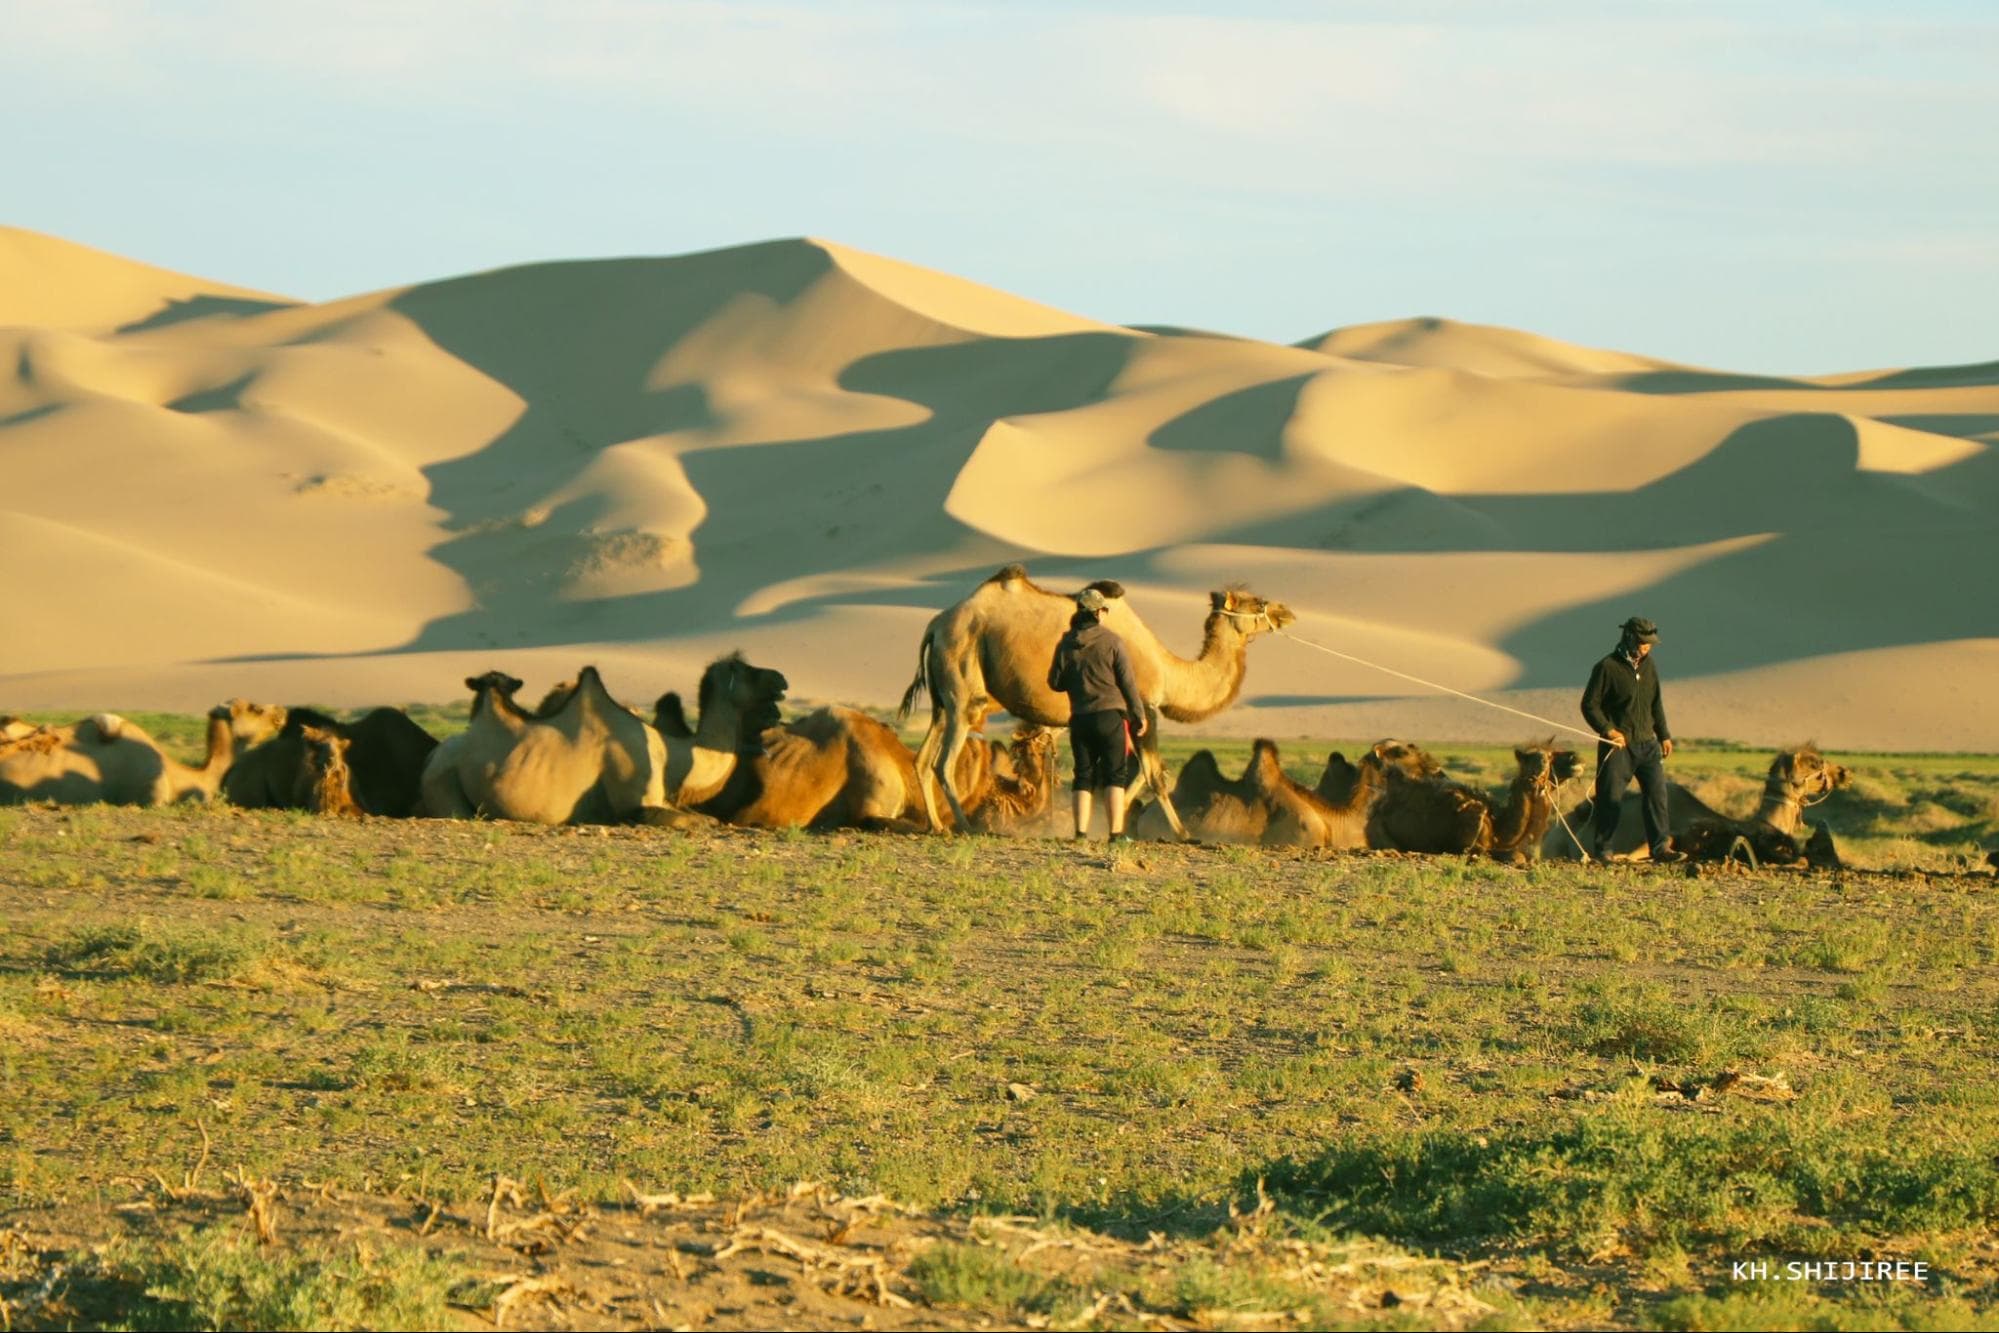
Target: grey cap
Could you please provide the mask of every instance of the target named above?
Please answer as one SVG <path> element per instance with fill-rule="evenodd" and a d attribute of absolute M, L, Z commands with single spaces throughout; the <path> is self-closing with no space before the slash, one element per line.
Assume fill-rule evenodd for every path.
<path fill-rule="evenodd" d="M 1659 635 L 1656 624 L 1648 619 L 1633 616 L 1621 625 L 1620 629 L 1636 643 L 1654 643 L 1658 641 Z"/>
<path fill-rule="evenodd" d="M 1077 594 L 1075 599 L 1081 609 L 1089 611 L 1098 611 L 1107 607 L 1108 603 L 1106 598 L 1102 592 L 1094 588 L 1087 588 Z"/>

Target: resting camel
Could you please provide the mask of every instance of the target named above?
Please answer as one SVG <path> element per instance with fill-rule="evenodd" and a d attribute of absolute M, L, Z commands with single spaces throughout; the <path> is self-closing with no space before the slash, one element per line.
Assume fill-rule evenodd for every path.
<path fill-rule="evenodd" d="M 779 718 L 778 704 L 788 686 L 782 674 L 754 667 L 734 653 L 709 665 L 700 683 L 701 724 L 691 738 L 666 737 L 612 698 L 594 667 L 586 667 L 547 717 L 525 713 L 512 699 L 521 682 L 498 671 L 466 680 L 475 693 L 472 726 L 434 751 L 422 777 L 425 809 L 438 817 L 486 816 L 545 823 L 604 822 L 632 818 L 669 825 L 720 791 L 742 754 L 760 753 L 760 733 Z"/>
<path fill-rule="evenodd" d="M 1801 859 L 1814 866 L 1837 866 L 1840 862 L 1829 831 L 1824 825 L 1807 825 L 1802 809 L 1820 801 L 1851 781 L 1849 769 L 1827 760 L 1811 742 L 1776 755 L 1770 763 L 1758 808 L 1744 820 L 1717 813 L 1681 784 L 1668 783 L 1668 821 L 1673 843 L 1695 860 L 1726 860 L 1741 839 L 1761 863 L 1792 864 Z M 1618 829 L 1612 845 L 1613 855 L 1640 853 L 1646 844 L 1637 793 L 1628 793 L 1623 801 Z M 1558 829 L 1544 840 L 1544 853 L 1574 860 L 1581 854 Z M 1582 835 L 1592 806 L 1586 800 L 1569 813 L 1569 821 Z"/>
<path fill-rule="evenodd" d="M 319 808 L 327 796 L 301 797 L 300 776 L 308 768 L 306 730 L 313 729 L 341 738 L 349 801 L 359 813 L 403 818 L 423 813 L 421 779 L 425 766 L 439 742 L 398 708 L 376 708 L 355 723 L 343 723 L 310 708 L 274 709 L 282 724 L 277 736 L 241 754 L 223 782 L 223 794 L 234 804 L 250 808 Z"/>
<path fill-rule="evenodd" d="M 1552 739 L 1514 749 L 1518 769 L 1502 804 L 1462 783 L 1392 779 L 1367 824 L 1369 846 L 1385 849 L 1445 854 L 1487 854 L 1500 861 L 1537 860 L 1553 816 L 1559 788 L 1581 772 L 1581 762 L 1573 751 L 1557 749 Z"/>
<path fill-rule="evenodd" d="M 300 761 L 293 788 L 291 806 L 324 815 L 360 816 L 368 812 L 353 798 L 355 780 L 350 769 L 349 756 L 352 741 L 338 732 L 308 725 L 300 729 Z"/>
<path fill-rule="evenodd" d="M 994 749 L 988 765 L 989 781 L 984 790 L 971 790 L 967 814 L 973 831 L 997 834 L 1017 833 L 1047 813 L 1057 781 L 1055 732 L 1030 724 L 1018 724 L 1005 751 Z"/>
<path fill-rule="evenodd" d="M 915 832 L 925 828 L 914 756 L 893 730 L 858 710 L 833 705 L 763 733 L 763 753 L 738 763 L 721 792 L 697 808 L 703 813 L 746 827 L 815 829 L 854 827 Z M 997 831 L 996 824 L 1036 815 L 1047 805 L 1047 782 L 1041 781 L 1037 806 L 1034 780 L 996 771 L 990 744 L 975 736 L 961 753 L 956 775 L 974 829 Z M 1052 767 L 1052 737 L 1040 728 L 1026 727 L 1014 741 L 1016 762 L 1034 770 L 1037 753 L 1049 756 L 1040 767 Z"/>
<path fill-rule="evenodd" d="M 1330 755 L 1316 790 L 1305 788 L 1284 773 L 1275 742 L 1258 739 L 1241 779 L 1224 779 L 1211 752 L 1201 750 L 1183 765 L 1174 800 L 1184 805 L 1187 827 L 1202 841 L 1358 850 L 1366 847 L 1367 816 L 1384 789 L 1390 771 L 1421 780 L 1440 771 L 1434 760 L 1416 745 L 1388 738 L 1370 747 L 1356 767 L 1337 751 Z M 1166 840 L 1171 834 L 1162 812 L 1150 804 L 1133 817 L 1134 837 Z"/>
<path fill-rule="evenodd" d="M 476 697 L 469 729 L 433 751 L 420 779 L 425 810 L 434 816 L 464 818 L 479 815 L 547 824 L 605 822 L 635 816 L 643 808 L 664 806 L 665 747 L 650 726 L 611 699 L 594 667 L 585 667 L 559 711 L 546 719 L 525 714 L 511 699 L 520 682 L 498 671 L 466 680 Z"/>
<path fill-rule="evenodd" d="M 1051 728 L 1069 722 L 1068 697 L 1047 687 L 1047 675 L 1056 648 L 1077 608 L 1073 597 L 1036 586 L 1018 563 L 1000 569 L 965 599 L 932 618 L 921 641 L 916 676 L 900 703 L 898 721 L 906 720 L 920 691 L 929 690 L 933 713 L 917 759 L 927 817 L 933 830 L 942 830 L 933 784 L 942 788 L 956 827 L 965 828 L 965 809 L 952 775 L 966 739 L 993 707 L 1003 708 L 1018 719 Z M 1289 608 L 1234 589 L 1213 592 L 1200 655 L 1190 661 L 1169 652 L 1129 605 L 1119 583 L 1103 580 L 1090 585 L 1110 599 L 1104 623 L 1124 640 L 1147 715 L 1147 730 L 1138 740 L 1142 768 L 1132 793 L 1151 786 L 1177 836 L 1187 836 L 1169 795 L 1158 745 L 1160 715 L 1186 723 L 1216 715 L 1236 700 L 1245 674 L 1247 644 L 1260 634 L 1281 628 L 1295 618 Z"/>
<path fill-rule="evenodd" d="M 165 753 L 156 740 L 135 724 L 115 714 L 98 714 L 71 725 L 41 727 L 0 743 L 0 804 L 48 801 L 71 805 L 101 802 L 154 807 L 188 800 L 205 801 L 215 796 L 240 742 L 264 739 L 270 722 L 268 711 L 235 699 L 209 711 L 206 758 L 199 767 L 184 765 Z"/>
<path fill-rule="evenodd" d="M 1291 780 L 1282 770 L 1274 743 L 1260 739 L 1245 776 L 1270 810 L 1269 824 L 1262 838 L 1264 845 L 1295 846 L 1337 850 L 1361 850 L 1371 846 L 1368 835 L 1370 817 L 1393 783 L 1422 784 L 1437 776 L 1442 770 L 1431 755 L 1409 742 L 1384 738 L 1363 755 L 1345 800 L 1334 801 Z M 1320 787 L 1331 788 L 1344 777 L 1340 772 L 1322 774 Z"/>

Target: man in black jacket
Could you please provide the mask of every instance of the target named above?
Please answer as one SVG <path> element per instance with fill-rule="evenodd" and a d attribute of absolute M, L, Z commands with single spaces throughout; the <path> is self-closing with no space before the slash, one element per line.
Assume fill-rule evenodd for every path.
<path fill-rule="evenodd" d="M 1651 651 L 1659 636 L 1652 621 L 1634 617 L 1623 623 L 1619 648 L 1596 663 L 1582 699 L 1582 714 L 1600 738 L 1592 824 L 1594 853 L 1597 860 L 1608 861 L 1619 820 L 1622 797 L 1634 775 L 1639 781 L 1642 798 L 1641 809 L 1651 856 L 1655 862 L 1679 862 L 1687 858 L 1672 845 L 1668 820 L 1668 793 L 1663 761 L 1673 750 Z"/>
<path fill-rule="evenodd" d="M 1077 596 L 1078 608 L 1065 635 L 1058 643 L 1048 676 L 1048 688 L 1068 693 L 1071 709 L 1070 732 L 1074 770 L 1074 811 L 1077 840 L 1086 837 L 1091 815 L 1093 790 L 1104 789 L 1111 841 L 1130 841 L 1124 830 L 1126 790 L 1138 772 L 1134 738 L 1145 734 L 1146 715 L 1123 639 L 1101 623 L 1109 607 L 1103 592 L 1089 587 Z"/>

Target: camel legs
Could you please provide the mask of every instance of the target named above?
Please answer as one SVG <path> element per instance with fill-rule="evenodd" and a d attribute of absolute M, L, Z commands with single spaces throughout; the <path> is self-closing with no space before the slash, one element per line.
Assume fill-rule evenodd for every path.
<path fill-rule="evenodd" d="M 971 732 L 971 724 L 957 710 L 940 710 L 933 712 L 932 722 L 917 757 L 918 780 L 924 797 L 925 811 L 932 832 L 941 832 L 946 828 L 939 818 L 932 781 L 941 787 L 952 814 L 954 828 L 961 831 L 968 829 L 965 813 L 953 782 L 953 770 Z"/>
<path fill-rule="evenodd" d="M 1128 800 L 1137 798 L 1149 785 L 1157 794 L 1158 802 L 1176 837 L 1183 842 L 1192 840 L 1173 805 L 1161 755 L 1158 748 L 1159 716 L 1158 709 L 1148 704 L 1146 712 L 1147 727 L 1144 735 L 1137 738 L 1140 755 L 1140 772 L 1137 780 L 1126 793 Z"/>

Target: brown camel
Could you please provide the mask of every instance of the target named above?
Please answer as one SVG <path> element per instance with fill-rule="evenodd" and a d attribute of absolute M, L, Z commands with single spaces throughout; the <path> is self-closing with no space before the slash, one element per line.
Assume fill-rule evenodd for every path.
<path fill-rule="evenodd" d="M 300 759 L 290 806 L 325 815 L 361 817 L 366 812 L 353 798 L 354 781 L 349 764 L 350 738 L 337 732 L 306 724 L 299 729 Z"/>
<path fill-rule="evenodd" d="M 594 666 L 582 669 L 575 687 L 552 717 L 526 716 L 510 698 L 519 682 L 498 672 L 466 680 L 476 695 L 469 729 L 432 752 L 421 780 L 425 810 L 437 817 L 485 816 L 550 824 L 617 821 L 665 807 L 666 748 L 656 731 L 610 696 Z"/>
<path fill-rule="evenodd" d="M 68 805 L 98 803 L 150 806 L 211 799 L 219 788 L 240 743 L 264 739 L 270 719 L 267 711 L 234 699 L 209 711 L 206 758 L 199 767 L 182 764 L 166 754 L 157 741 L 135 724 L 115 714 L 98 714 L 70 725 L 41 727 L 0 744 L 0 805 L 44 800 Z"/>
<path fill-rule="evenodd" d="M 996 706 L 1022 720 L 1053 728 L 1069 723 L 1068 697 L 1047 687 L 1048 666 L 1077 606 L 1072 596 L 1037 587 L 1017 563 L 997 571 L 968 597 L 932 619 L 921 641 L 916 677 L 902 699 L 897 721 L 906 720 L 920 691 L 929 690 L 933 713 L 918 756 L 926 813 L 933 830 L 943 829 L 932 785 L 941 786 L 957 827 L 965 827 L 965 810 L 952 778 L 959 753 L 979 721 Z M 1132 794 L 1149 786 L 1159 795 L 1168 821 L 1181 837 L 1186 835 L 1169 796 L 1158 745 L 1160 715 L 1187 723 L 1216 715 L 1236 700 L 1245 674 L 1247 644 L 1257 636 L 1292 622 L 1290 609 L 1235 589 L 1212 592 L 1200 655 L 1190 661 L 1170 652 L 1129 606 L 1120 584 L 1101 580 L 1090 585 L 1110 599 L 1104 623 L 1124 640 L 1147 714 L 1147 729 L 1139 741 L 1141 770 Z"/>
<path fill-rule="evenodd" d="M 994 751 L 988 767 L 989 783 L 982 789 L 968 788 L 968 817 L 973 831 L 992 834 L 1019 834 L 1046 816 L 1056 784 L 1056 740 L 1054 732 L 1030 723 L 1018 724 L 1005 751 Z M 973 747 L 968 743 L 965 753 L 970 754 Z"/>
<path fill-rule="evenodd" d="M 697 807 L 701 812 L 745 827 L 822 829 L 852 827 L 915 832 L 925 828 L 914 756 L 891 728 L 857 710 L 832 705 L 763 733 L 763 753 L 739 761 L 719 793 Z M 1018 817 L 1033 801 L 1031 785 L 996 769 L 989 743 L 977 736 L 962 750 L 956 775 L 975 829 L 996 804 L 1004 804 Z M 1031 735 L 1015 742 L 1023 755 L 1035 750 Z"/>
<path fill-rule="evenodd" d="M 1573 751 L 1557 749 L 1552 738 L 1515 749 L 1517 772 L 1502 803 L 1466 785 L 1451 782 L 1392 779 L 1368 822 L 1369 846 L 1385 849 L 1445 854 L 1487 854 L 1500 861 L 1537 860 L 1554 813 L 1560 787 L 1581 772 L 1581 763 Z"/>
<path fill-rule="evenodd" d="M 1259 843 L 1268 825 L 1270 811 L 1246 777 L 1231 780 L 1222 773 L 1212 750 L 1199 750 L 1181 766 L 1171 797 L 1187 835 L 1202 843 Z M 1163 802 L 1134 803 L 1128 826 L 1134 838 L 1149 841 L 1172 841 L 1180 836 L 1166 816 Z"/>
<path fill-rule="evenodd" d="M 1418 784 L 1430 781 L 1442 770 L 1431 755 L 1411 743 L 1391 738 L 1378 741 L 1363 755 L 1345 800 L 1334 802 L 1290 779 L 1282 770 L 1274 743 L 1260 740 L 1245 776 L 1270 811 L 1268 826 L 1261 840 L 1265 845 L 1306 847 L 1336 850 L 1362 850 L 1372 845 L 1368 836 L 1371 817 L 1393 783 Z M 1334 786 L 1342 776 L 1336 773 L 1321 776 L 1321 787 Z"/>
<path fill-rule="evenodd" d="M 398 708 L 376 708 L 354 723 L 341 722 L 310 708 L 273 709 L 283 723 L 276 736 L 242 754 L 226 776 L 222 792 L 232 803 L 249 808 L 321 808 L 300 796 L 299 778 L 308 765 L 304 732 L 313 728 L 340 738 L 349 799 L 359 813 L 392 817 L 409 817 L 423 813 L 422 774 L 439 742 Z"/>
<path fill-rule="evenodd" d="M 1761 864 L 1794 864 L 1801 860 L 1812 866 L 1836 867 L 1840 862 L 1828 827 L 1807 823 L 1802 812 L 1852 781 L 1848 768 L 1828 761 L 1813 742 L 1774 755 L 1757 809 L 1745 819 L 1734 818 L 1715 811 L 1679 783 L 1668 783 L 1668 824 L 1674 844 L 1695 860 L 1722 860 L 1746 847 Z M 1612 854 L 1644 857 L 1645 837 L 1636 792 L 1625 796 Z M 1579 859 L 1580 853 L 1558 828 L 1544 838 L 1544 853 L 1552 858 Z M 1586 800 L 1568 814 L 1569 823 L 1586 839 L 1591 806 Z"/>
<path fill-rule="evenodd" d="M 1330 755 L 1316 790 L 1305 788 L 1285 775 L 1274 741 L 1258 739 L 1241 779 L 1225 779 L 1210 751 L 1199 751 L 1185 763 L 1173 795 L 1184 811 L 1187 827 L 1200 841 L 1355 850 L 1365 848 L 1367 816 L 1384 789 L 1390 771 L 1421 779 L 1439 772 L 1434 758 L 1408 742 L 1387 738 L 1370 747 L 1356 767 L 1337 751 Z M 1149 805 L 1133 815 L 1133 836 L 1166 841 L 1173 833 L 1158 807 Z"/>

